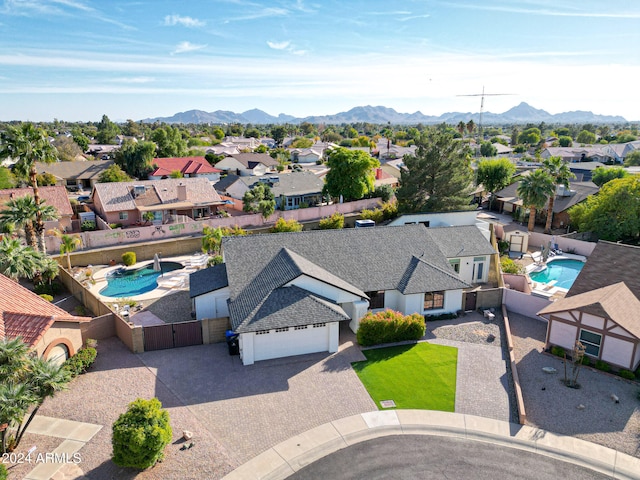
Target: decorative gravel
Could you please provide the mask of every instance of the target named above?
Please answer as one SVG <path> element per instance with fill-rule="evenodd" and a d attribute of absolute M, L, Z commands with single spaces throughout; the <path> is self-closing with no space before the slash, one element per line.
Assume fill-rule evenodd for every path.
<path fill-rule="evenodd" d="M 102 429 L 80 450 L 82 460 L 79 466 L 87 479 L 189 479 L 220 478 L 238 466 L 218 440 L 201 424 L 199 419 L 140 359 L 137 355 L 132 355 L 116 337 L 99 341 L 97 361 L 88 372 L 73 380 L 68 391 L 58 393 L 54 398 L 46 400 L 39 412 L 44 415 L 102 425 Z M 165 450 L 165 461 L 144 472 L 118 467 L 111 460 L 111 426 L 121 413 L 125 412 L 129 403 L 139 397 L 144 398 L 158 397 L 169 412 L 173 431 L 173 440 Z M 194 432 L 194 448 L 181 450 L 183 429 Z"/>
<path fill-rule="evenodd" d="M 479 318 L 484 318 L 477 314 L 472 314 L 452 320 L 430 321 L 426 322 L 427 330 L 427 339 L 432 338 L 437 338 L 484 345 L 501 346 L 501 335 L 500 326 L 501 318 L 497 315 L 495 321 L 479 320 Z"/>
<path fill-rule="evenodd" d="M 581 368 L 578 379 L 581 389 L 568 388 L 564 384 L 564 361 L 543 352 L 547 323 L 510 312 L 509 316 L 519 377 L 521 382 L 528 424 L 556 433 L 573 436 L 635 456 L 640 458 L 640 402 L 637 397 L 640 385 L 590 368 Z M 541 368 L 549 366 L 558 370 L 555 374 L 544 373 Z M 613 402 L 612 393 L 619 397 L 619 403 Z"/>

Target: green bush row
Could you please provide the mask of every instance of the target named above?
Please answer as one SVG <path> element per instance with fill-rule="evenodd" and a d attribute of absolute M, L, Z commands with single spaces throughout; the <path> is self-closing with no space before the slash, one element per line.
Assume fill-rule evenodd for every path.
<path fill-rule="evenodd" d="M 588 366 L 592 366 L 597 369 L 604 372 L 611 372 L 612 368 L 607 362 L 600 360 L 596 360 L 594 365 L 592 362 L 592 359 L 585 355 L 582 359 L 581 364 Z M 613 372 L 625 379 L 631 380 L 635 380 L 637 375 L 634 372 L 627 369 L 622 369 L 617 372 Z M 557 346 L 551 346 L 550 352 L 554 355 L 563 358 L 566 351 L 561 347 Z"/>
<path fill-rule="evenodd" d="M 85 372 L 95 361 L 97 354 L 96 348 L 91 347 L 84 347 L 78 351 L 75 355 L 66 360 L 63 366 L 70 373 L 73 378 Z"/>
<path fill-rule="evenodd" d="M 389 310 L 375 313 L 369 312 L 361 319 L 357 333 L 357 340 L 360 345 L 367 346 L 409 340 L 418 340 L 424 336 L 426 328 L 425 324 L 424 317 L 418 314 L 414 314 L 406 316 L 399 312 Z"/>

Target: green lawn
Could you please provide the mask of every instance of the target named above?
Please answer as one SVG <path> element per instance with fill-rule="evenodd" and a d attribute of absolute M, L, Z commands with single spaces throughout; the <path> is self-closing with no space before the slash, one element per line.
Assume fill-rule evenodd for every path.
<path fill-rule="evenodd" d="M 457 366 L 457 348 L 426 343 L 416 344 L 366 350 L 362 351 L 368 360 L 352 363 L 353 367 L 367 390 L 379 408 L 381 400 L 394 400 L 396 408 L 409 409 L 427 409 L 453 412 L 455 408 L 456 374 Z"/>

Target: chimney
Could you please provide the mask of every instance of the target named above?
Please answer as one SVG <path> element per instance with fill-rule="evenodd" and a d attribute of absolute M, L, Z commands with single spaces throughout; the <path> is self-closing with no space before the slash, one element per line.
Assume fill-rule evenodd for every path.
<path fill-rule="evenodd" d="M 381 168 L 377 168 L 375 174 L 375 179 L 377 179 L 378 180 L 382 178 L 382 170 Z"/>
<path fill-rule="evenodd" d="M 177 186 L 177 195 L 178 201 L 186 201 L 187 199 L 187 193 L 186 186 L 181 183 Z"/>

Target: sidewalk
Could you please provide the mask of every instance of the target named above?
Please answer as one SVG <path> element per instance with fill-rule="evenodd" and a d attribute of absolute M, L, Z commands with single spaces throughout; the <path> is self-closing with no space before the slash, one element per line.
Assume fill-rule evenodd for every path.
<path fill-rule="evenodd" d="M 33 463 L 37 463 L 36 467 L 28 473 L 24 480 L 48 480 L 66 465 L 71 464 L 80 464 L 81 456 L 76 453 L 102 429 L 102 425 L 98 425 L 38 415 L 33 420 L 27 429 L 27 433 L 64 438 L 63 442 L 51 452 L 33 452 Z"/>
<path fill-rule="evenodd" d="M 464 438 L 527 451 L 551 457 L 600 472 L 617 479 L 638 479 L 637 474 L 640 470 L 640 459 L 591 443 L 571 437 L 557 435 L 546 431 L 526 426 L 479 417 L 445 412 L 414 410 L 396 410 L 369 412 L 348 417 L 319 426 L 281 443 L 259 455 L 227 475 L 224 480 L 269 479 L 283 479 L 323 457 L 354 444 L 380 437 L 395 435 L 428 435 Z"/>

